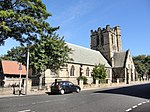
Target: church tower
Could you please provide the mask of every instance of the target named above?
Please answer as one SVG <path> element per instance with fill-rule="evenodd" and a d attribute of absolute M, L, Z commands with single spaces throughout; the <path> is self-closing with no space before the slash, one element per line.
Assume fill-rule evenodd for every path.
<path fill-rule="evenodd" d="M 108 61 L 112 64 L 113 64 L 113 57 L 114 53 L 121 52 L 122 52 L 121 36 L 120 31 L 120 27 L 118 26 L 111 28 L 110 29 L 110 25 L 106 25 L 106 28 L 100 29 L 102 28 L 99 28 L 96 30 L 95 31 L 91 30 L 91 41 L 90 45 L 91 49 L 100 51 Z"/>

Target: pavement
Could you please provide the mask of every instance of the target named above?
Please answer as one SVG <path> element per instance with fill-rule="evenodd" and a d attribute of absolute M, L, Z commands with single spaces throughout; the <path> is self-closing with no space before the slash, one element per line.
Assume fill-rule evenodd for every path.
<path fill-rule="evenodd" d="M 24 96 L 28 96 L 31 95 L 29 96 L 33 95 L 35 96 L 36 95 L 42 95 L 47 93 L 51 91 L 49 90 L 36 90 L 34 91 L 29 91 L 28 90 L 27 95 L 23 94 L 19 95 L 20 94 L 14 94 L 10 93 L 12 94 L 8 93 L 4 94 L 0 94 L 0 100 L 1 98 L 12 97 Z M 121 84 L 106 86 L 92 87 L 87 87 L 82 89 L 82 91 L 96 89 L 105 89 L 112 88 L 123 87 L 135 85 L 143 84 L 150 83 L 150 82 L 140 82 L 140 83 L 126 84 Z"/>
<path fill-rule="evenodd" d="M 24 96 L 33 95 L 38 95 L 47 94 L 45 93 L 49 91 L 45 90 L 41 90 L 39 91 L 31 91 L 27 92 L 27 95 L 23 94 L 19 95 L 20 94 L 6 94 L 0 95 L 0 100 L 1 98 L 12 97 Z"/>
<path fill-rule="evenodd" d="M 34 91 L 35 94 L 36 92 L 36 96 L 27 96 L 20 97 L 6 98 L 0 99 L 0 112 L 61 112 L 59 111 L 68 112 L 149 112 L 150 108 L 149 106 L 150 90 L 150 84 L 141 84 L 139 85 L 134 85 L 123 87 L 118 87 L 120 86 L 115 87 L 99 89 L 93 90 L 95 89 L 91 90 L 81 91 L 80 93 L 76 93 L 61 95 L 52 95 L 50 94 L 38 95 L 37 96 L 38 92 Z"/>

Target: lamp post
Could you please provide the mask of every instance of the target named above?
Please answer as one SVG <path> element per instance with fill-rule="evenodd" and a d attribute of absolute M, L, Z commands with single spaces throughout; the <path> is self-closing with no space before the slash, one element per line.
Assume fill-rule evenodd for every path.
<path fill-rule="evenodd" d="M 22 82 L 21 78 L 22 70 L 22 63 L 19 63 L 19 65 L 20 77 L 19 90 L 19 96 L 21 93 L 21 86 Z"/>
<path fill-rule="evenodd" d="M 27 96 L 28 86 L 28 78 L 29 66 L 29 48 L 28 46 L 27 59 L 27 64 L 26 77 L 26 86 L 25 93 Z"/>

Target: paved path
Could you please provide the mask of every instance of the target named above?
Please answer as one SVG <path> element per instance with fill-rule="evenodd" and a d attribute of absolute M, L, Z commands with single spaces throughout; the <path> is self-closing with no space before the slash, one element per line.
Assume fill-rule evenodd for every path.
<path fill-rule="evenodd" d="M 109 88 L 107 89 L 118 87 L 125 87 L 135 85 L 146 84 L 150 83 L 150 82 L 146 82 L 148 81 L 144 82 L 134 83 L 136 84 L 132 83 L 134 84 L 113 84 L 110 86 L 104 86 L 96 87 L 92 88 L 94 87 L 86 88 L 82 89 L 83 91 L 86 90 L 101 89 L 104 89 Z M 49 90 L 39 90 L 41 91 L 35 90 L 37 91 L 30 91 L 29 90 L 28 95 L 37 95 L 46 94 L 44 93 L 51 91 Z M 12 94 L 8 93 L 5 93 L 7 94 L 0 94 L 0 98 L 11 97 L 24 96 L 26 95 L 19 95 L 17 94 L 15 95 L 11 93 Z"/>
<path fill-rule="evenodd" d="M 4 98 L 0 99 L 0 112 L 61 112 L 59 111 L 68 112 L 131 112 L 139 112 L 135 110 L 140 110 L 140 112 L 148 112 L 145 110 L 150 110 L 149 107 L 150 107 L 148 102 L 150 97 L 150 84 L 144 84 L 140 85 L 137 85 L 125 87 L 115 88 L 109 89 L 103 88 L 105 89 L 97 89 L 93 90 L 81 91 L 81 93 L 76 93 L 61 95 L 54 95 L 48 94 L 32 96 L 27 96 Z"/>

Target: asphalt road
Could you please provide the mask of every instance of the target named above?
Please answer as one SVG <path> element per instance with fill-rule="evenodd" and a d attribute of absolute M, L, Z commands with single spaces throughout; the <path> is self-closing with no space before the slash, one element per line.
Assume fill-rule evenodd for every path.
<path fill-rule="evenodd" d="M 145 84 L 141 85 L 131 86 L 118 88 L 104 89 L 82 91 L 79 93 L 74 93 L 62 95 L 52 95 L 48 93 L 44 95 L 30 96 L 21 96 L 9 98 L 1 98 L 0 101 L 0 112 L 62 112 L 112 112 L 150 112 L 150 105 L 149 101 L 150 97 L 150 84 Z"/>

